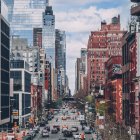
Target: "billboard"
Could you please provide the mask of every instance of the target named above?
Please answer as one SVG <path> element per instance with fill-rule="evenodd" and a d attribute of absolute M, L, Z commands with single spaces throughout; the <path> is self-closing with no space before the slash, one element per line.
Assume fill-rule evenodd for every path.
<path fill-rule="evenodd" d="M 120 64 L 113 64 L 112 71 L 113 74 L 122 74 L 122 65 Z"/>

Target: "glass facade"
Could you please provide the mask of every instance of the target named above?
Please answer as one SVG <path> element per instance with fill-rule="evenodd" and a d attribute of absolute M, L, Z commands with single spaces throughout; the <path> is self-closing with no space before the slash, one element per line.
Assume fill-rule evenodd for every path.
<path fill-rule="evenodd" d="M 42 29 L 42 12 L 44 12 L 46 4 L 47 6 L 48 4 L 48 0 L 6 0 L 7 3 L 9 8 L 9 19 L 11 31 L 11 36 L 19 36 L 21 38 L 26 38 L 28 39 L 28 43 L 29 45 L 33 45 L 33 28 L 37 27 L 41 27 Z"/>
<path fill-rule="evenodd" d="M 4 0 L 1 0 L 0 3 L 0 12 L 3 17 L 7 20 L 8 20 L 8 8 Z"/>
<path fill-rule="evenodd" d="M 24 78 L 25 76 L 24 84 L 25 88 L 25 92 L 31 92 L 31 87 L 30 89 L 31 81 L 31 74 L 25 71 L 24 74 L 25 74 Z"/>
<path fill-rule="evenodd" d="M 22 72 L 20 71 L 11 71 L 10 73 L 10 77 L 14 79 L 14 91 L 22 91 Z"/>
<path fill-rule="evenodd" d="M 22 115 L 29 114 L 31 111 L 31 107 L 30 109 L 31 103 L 31 95 L 29 94 L 22 94 Z"/>
<path fill-rule="evenodd" d="M 48 59 L 52 64 L 53 68 L 55 68 L 55 16 L 53 15 L 53 11 L 51 6 L 46 6 L 45 12 L 43 14 L 43 21 L 42 36 L 42 40 L 43 48 L 45 49 L 47 61 Z"/>
<path fill-rule="evenodd" d="M 66 37 L 65 32 L 60 30 L 56 29 L 55 34 L 56 38 L 55 36 L 56 39 L 55 40 L 56 56 L 56 68 L 58 69 L 63 68 L 66 72 Z"/>
<path fill-rule="evenodd" d="M 7 19 L 7 7 L 4 1 L 2 0 L 0 2 L 0 33 L 0 51 L 0 73 L 1 79 L 0 83 L 1 87 L 0 91 L 1 101 L 0 100 L 1 105 L 1 109 L 0 111 L 2 112 L 1 115 L 1 120 L 8 119 L 10 118 L 10 103 L 10 89 L 9 91 L 10 85 L 10 77 L 9 70 L 10 72 L 9 63 L 9 57 L 10 41 L 9 36 L 10 38 L 9 32 L 10 34 L 9 29 L 10 31 L 9 25 L 6 19 Z M 3 123 L 2 121 L 1 123 Z M 8 120 L 7 121 L 8 123 Z"/>
<path fill-rule="evenodd" d="M 62 96 L 64 93 L 64 89 L 66 85 L 66 37 L 65 32 L 57 29 L 55 31 L 55 39 L 56 37 L 55 41 L 56 57 L 56 64 L 55 66 L 58 71 L 57 76 L 57 92 L 58 96 Z"/>

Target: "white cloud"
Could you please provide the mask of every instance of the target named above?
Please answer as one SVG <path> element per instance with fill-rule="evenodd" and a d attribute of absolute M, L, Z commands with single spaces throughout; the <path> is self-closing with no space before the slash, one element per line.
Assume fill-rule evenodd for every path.
<path fill-rule="evenodd" d="M 79 5 L 80 4 L 81 5 L 89 3 L 98 3 L 111 1 L 113 0 L 73 0 L 75 1 L 69 0 L 50 0 L 50 4 L 53 4 L 51 5 L 56 4 L 60 5 L 64 4 L 69 5 L 67 4 L 73 5 L 78 4 Z"/>
<path fill-rule="evenodd" d="M 126 4 L 125 11 L 123 5 L 122 7 L 103 9 L 104 8 L 99 8 L 99 9 L 95 6 L 91 6 L 87 8 L 83 9 L 81 7 L 77 8 L 70 8 L 65 11 L 62 10 L 64 9 L 61 9 L 55 13 L 56 17 L 56 27 L 58 28 L 66 31 L 68 35 L 67 36 L 67 73 L 69 78 L 70 88 L 72 89 L 72 93 L 73 93 L 75 86 L 75 66 L 76 58 L 79 57 L 80 57 L 80 49 L 84 47 L 84 48 L 87 47 L 88 39 L 89 36 L 91 31 L 97 30 L 100 29 L 100 22 L 105 19 L 108 23 L 110 22 L 112 17 L 115 16 L 117 16 L 119 13 L 121 16 L 122 25 L 123 29 L 125 27 L 126 29 L 126 23 L 127 25 L 129 6 L 127 5 Z M 97 0 L 93 1 L 94 0 L 89 0 L 85 1 L 83 0 L 82 3 L 83 4 L 87 2 L 97 2 Z M 72 1 L 67 1 L 68 2 L 67 4 L 71 3 L 71 2 L 75 3 L 82 2 L 79 0 L 75 0 L 74 2 Z M 60 2 L 64 2 L 66 4 L 66 0 L 59 0 L 60 4 L 63 4 Z M 102 0 L 100 0 L 101 3 Z M 106 2 L 104 0 L 102 1 Z"/>
<path fill-rule="evenodd" d="M 55 13 L 56 17 L 56 27 L 61 29 L 62 28 L 68 32 L 85 32 L 93 30 L 97 30 L 100 26 L 100 24 L 101 20 L 105 19 L 109 20 L 110 19 L 114 16 L 115 16 L 119 13 L 119 9 L 115 8 L 109 9 L 99 9 L 99 11 L 96 7 L 92 6 L 87 9 L 83 9 L 71 10 L 67 12 L 59 12 Z"/>

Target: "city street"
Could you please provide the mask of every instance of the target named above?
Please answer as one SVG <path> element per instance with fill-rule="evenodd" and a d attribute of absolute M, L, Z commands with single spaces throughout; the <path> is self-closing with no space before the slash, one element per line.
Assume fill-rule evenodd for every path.
<path fill-rule="evenodd" d="M 63 115 L 61 113 L 57 115 L 56 115 L 52 121 L 51 122 L 50 120 L 48 125 L 50 126 L 50 129 L 52 129 L 53 125 L 60 125 L 61 130 L 56 134 L 51 134 L 51 132 L 49 132 L 49 138 L 46 137 L 42 138 L 41 134 L 38 134 L 35 138 L 34 140 L 59 140 L 59 138 L 64 138 L 63 135 L 62 130 L 62 126 L 67 125 L 69 129 L 73 126 L 77 126 L 79 129 L 78 133 L 82 133 L 84 131 L 80 130 L 82 129 L 79 121 L 78 120 L 78 119 L 75 120 L 71 119 L 63 120 L 61 119 Z M 91 134 L 86 134 L 86 140 L 91 140 L 92 137 Z M 78 115 L 72 114 L 71 113 L 71 118 L 75 117 Z M 74 138 L 72 137 L 70 138 L 65 138 L 68 140 L 73 140 Z M 56 118 L 58 118 L 58 122 L 56 122 Z M 43 128 L 44 127 L 41 127 L 41 131 Z M 74 132 L 73 134 L 74 134 L 78 132 Z"/>

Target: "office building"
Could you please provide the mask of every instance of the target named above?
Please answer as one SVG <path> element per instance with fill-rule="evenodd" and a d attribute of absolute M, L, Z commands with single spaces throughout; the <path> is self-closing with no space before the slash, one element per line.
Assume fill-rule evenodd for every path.
<path fill-rule="evenodd" d="M 13 114 L 13 122 L 15 122 L 20 126 L 25 126 L 26 122 L 28 122 L 30 117 L 31 117 L 31 75 L 29 71 L 29 65 L 26 61 L 22 60 L 11 60 L 10 65 L 10 78 L 13 78 L 14 88 L 14 95 Z"/>
<path fill-rule="evenodd" d="M 0 82 L 0 126 L 9 122 L 10 120 L 10 73 L 9 62 L 10 44 L 10 29 L 8 21 L 6 20 L 7 16 L 7 13 L 8 9 L 5 2 L 2 0 L 0 2 L 0 35 L 0 48 L 1 46 L 0 53 L 0 58 L 1 62 L 0 69 L 0 73 L 1 77 Z"/>
<path fill-rule="evenodd" d="M 42 27 L 43 25 L 42 30 L 42 41 L 43 47 L 45 50 L 46 55 L 46 59 L 50 61 L 52 65 L 53 68 L 55 68 L 55 17 L 53 13 L 52 6 L 46 6 L 45 12 L 43 12 L 43 18 L 42 23 L 43 23 Z"/>
<path fill-rule="evenodd" d="M 38 74 L 40 66 L 39 55 L 39 47 L 37 46 L 32 47 L 28 47 L 28 44 L 27 39 L 21 38 L 12 38 L 11 56 L 11 60 L 25 60 L 29 65 L 29 71 L 30 71 L 32 75 L 31 76 L 31 81 L 34 85 L 38 85 L 39 83 L 39 76 Z"/>
<path fill-rule="evenodd" d="M 48 6 L 48 0 L 5 0 L 8 6 L 9 10 L 9 18 L 11 33 L 11 37 L 14 36 L 19 36 L 21 38 L 26 38 L 28 41 L 28 45 L 31 46 L 29 45 L 33 46 L 33 28 L 42 28 L 42 11 L 43 13 L 47 4 Z"/>
<path fill-rule="evenodd" d="M 63 31 L 56 29 L 55 32 L 55 53 L 56 51 L 55 56 L 56 60 L 55 65 L 56 70 L 57 68 L 57 93 L 58 97 L 61 96 L 66 93 L 66 38 L 65 31 Z"/>
<path fill-rule="evenodd" d="M 34 28 L 33 31 L 33 46 L 39 46 L 37 47 L 42 48 L 42 28 Z"/>
<path fill-rule="evenodd" d="M 81 62 L 82 60 L 81 65 L 81 70 L 83 74 L 86 74 L 87 72 L 87 49 L 85 48 L 81 48 Z"/>
<path fill-rule="evenodd" d="M 81 58 L 77 58 L 75 65 L 75 93 L 76 93 L 80 91 L 80 86 L 81 88 L 80 83 L 80 77 L 81 71 L 80 70 Z"/>

